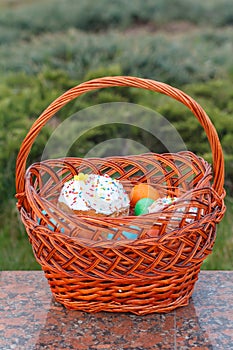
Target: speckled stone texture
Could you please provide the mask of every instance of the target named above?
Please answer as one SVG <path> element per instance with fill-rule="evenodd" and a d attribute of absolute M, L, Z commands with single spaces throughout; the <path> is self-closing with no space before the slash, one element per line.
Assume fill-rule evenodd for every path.
<path fill-rule="evenodd" d="M 0 349 L 35 350 L 43 349 L 56 350 L 62 349 L 117 350 L 175 349 L 179 350 L 194 349 L 204 350 L 211 349 L 233 349 L 233 271 L 202 271 L 199 275 L 199 279 L 196 283 L 193 295 L 188 306 L 180 308 L 168 314 L 152 314 L 144 316 L 138 316 L 130 314 L 103 313 L 89 314 L 83 312 L 66 310 L 62 305 L 54 302 L 46 279 L 42 271 L 2 271 L 0 275 Z"/>

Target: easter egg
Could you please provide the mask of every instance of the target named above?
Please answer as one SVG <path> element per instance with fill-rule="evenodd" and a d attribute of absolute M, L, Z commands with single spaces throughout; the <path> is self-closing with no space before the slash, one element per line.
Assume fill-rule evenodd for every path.
<path fill-rule="evenodd" d="M 140 183 L 142 184 L 135 185 L 132 190 L 130 196 L 131 205 L 134 206 L 140 199 L 145 198 L 150 198 L 154 200 L 158 199 L 160 197 L 158 191 L 150 185 L 149 185 L 145 183 Z"/>
<path fill-rule="evenodd" d="M 154 203 L 154 200 L 150 198 L 143 198 L 138 201 L 137 202 L 134 209 L 135 215 L 137 216 L 145 214 L 147 214 L 149 213 L 148 208 L 149 207 Z"/>

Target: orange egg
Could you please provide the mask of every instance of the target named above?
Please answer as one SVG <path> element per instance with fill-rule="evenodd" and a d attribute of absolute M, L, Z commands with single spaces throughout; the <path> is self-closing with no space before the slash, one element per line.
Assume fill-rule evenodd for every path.
<path fill-rule="evenodd" d="M 131 192 L 130 197 L 131 204 L 133 207 L 136 203 L 138 201 L 143 198 L 150 198 L 154 200 L 158 199 L 160 196 L 158 191 L 150 185 L 149 185 L 145 183 L 141 183 L 139 184 L 134 186 Z"/>

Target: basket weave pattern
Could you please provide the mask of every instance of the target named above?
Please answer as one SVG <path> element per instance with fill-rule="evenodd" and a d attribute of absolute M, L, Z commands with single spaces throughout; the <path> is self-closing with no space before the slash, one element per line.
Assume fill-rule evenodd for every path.
<path fill-rule="evenodd" d="M 197 103 L 184 93 L 165 84 L 149 80 L 132 77 L 106 77 L 84 83 L 68 91 L 52 103 L 42 114 L 34 124 L 23 142 L 18 156 L 16 170 L 16 182 L 18 206 L 36 258 L 44 271 L 54 296 L 57 300 L 68 308 L 92 312 L 102 311 L 131 312 L 138 314 L 146 314 L 154 312 L 167 312 L 179 306 L 187 305 L 203 261 L 212 251 L 216 235 L 216 225 L 222 218 L 225 210 L 224 199 L 225 192 L 223 188 L 224 172 L 222 151 L 216 132 L 207 115 Z M 147 89 L 166 94 L 180 101 L 190 108 L 206 131 L 213 154 L 214 177 L 210 165 L 204 160 L 191 152 L 184 152 L 161 154 L 150 153 L 136 156 L 86 159 L 76 158 L 52 159 L 33 164 L 26 170 L 26 161 L 32 145 L 40 130 L 53 115 L 69 101 L 88 91 L 111 86 L 130 86 Z M 161 195 L 179 197 L 174 204 L 157 213 L 136 217 L 132 215 L 118 218 L 78 216 L 67 214 L 57 207 L 57 201 L 63 184 L 79 172 L 101 174 L 108 174 L 122 182 L 128 194 L 136 183 L 146 182 L 159 189 Z M 137 237 L 136 241 L 125 238 L 124 232 L 133 232 Z"/>

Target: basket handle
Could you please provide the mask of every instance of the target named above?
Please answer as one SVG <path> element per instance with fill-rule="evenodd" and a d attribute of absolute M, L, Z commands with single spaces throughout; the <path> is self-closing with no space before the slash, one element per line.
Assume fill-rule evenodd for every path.
<path fill-rule="evenodd" d="M 80 84 L 68 90 L 49 105 L 34 123 L 23 141 L 17 157 L 16 166 L 16 186 L 17 198 L 24 196 L 25 182 L 26 162 L 32 146 L 37 136 L 42 128 L 50 118 L 66 104 L 77 97 L 87 92 L 101 88 L 116 87 L 130 87 L 141 88 L 164 94 L 177 100 L 187 106 L 197 118 L 204 129 L 206 133 L 211 147 L 213 160 L 214 176 L 213 187 L 220 196 L 222 195 L 224 191 L 223 187 L 224 183 L 224 161 L 222 148 L 216 131 L 211 121 L 208 116 L 199 104 L 189 96 L 180 90 L 164 83 L 148 79 L 126 76 L 113 76 L 94 79 Z"/>

